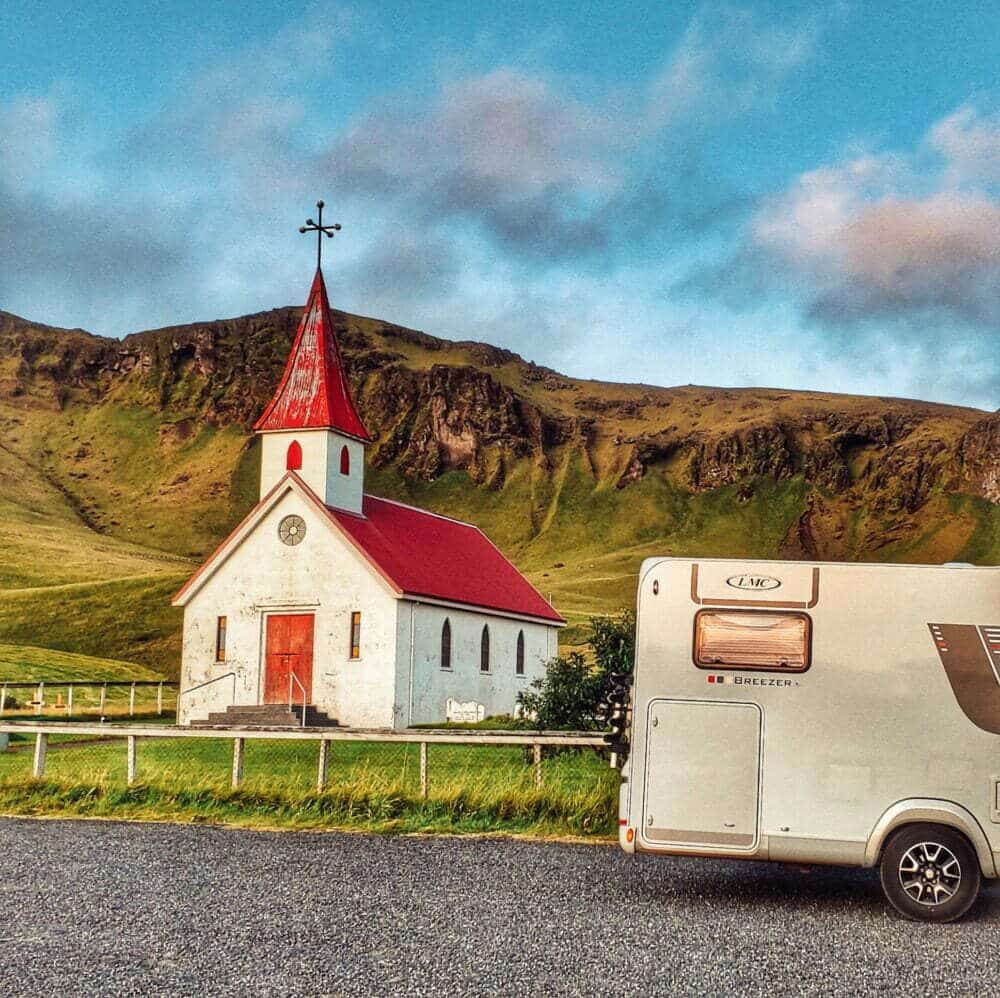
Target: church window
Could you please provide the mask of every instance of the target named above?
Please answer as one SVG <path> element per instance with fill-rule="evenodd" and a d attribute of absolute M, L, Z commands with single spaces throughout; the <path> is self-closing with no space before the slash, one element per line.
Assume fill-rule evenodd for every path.
<path fill-rule="evenodd" d="M 441 669 L 451 670 L 451 628 L 449 619 L 446 618 L 442 626 L 441 639 Z"/>
<path fill-rule="evenodd" d="M 351 613 L 350 624 L 350 659 L 360 659 L 360 653 L 361 619 L 361 613 L 356 611 Z"/>
<path fill-rule="evenodd" d="M 350 475 L 350 454 L 347 446 L 345 444 L 342 448 L 340 456 L 340 473 L 343 475 Z"/>
<path fill-rule="evenodd" d="M 215 662 L 226 662 L 226 643 L 227 621 L 226 616 L 218 616 L 217 621 L 215 655 Z"/>
<path fill-rule="evenodd" d="M 517 675 L 524 675 L 525 667 L 525 643 L 523 629 L 518 634 L 516 646 L 516 659 L 515 670 Z"/>
<path fill-rule="evenodd" d="M 488 625 L 484 625 L 482 630 L 481 641 L 481 651 L 480 666 L 481 672 L 489 672 L 490 666 L 490 637 Z"/>
<path fill-rule="evenodd" d="M 286 455 L 286 470 L 295 471 L 301 470 L 302 466 L 302 449 L 300 444 L 297 440 L 293 440 L 288 447 Z"/>

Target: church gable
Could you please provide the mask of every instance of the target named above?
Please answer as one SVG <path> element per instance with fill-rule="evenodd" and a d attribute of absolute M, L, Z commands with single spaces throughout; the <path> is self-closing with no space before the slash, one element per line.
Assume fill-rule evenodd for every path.
<path fill-rule="evenodd" d="M 254 548 L 264 560 L 272 564 L 271 578 L 279 582 L 283 568 L 317 575 L 317 593 L 330 583 L 324 581 L 331 573 L 331 562 L 347 557 L 361 565 L 388 593 L 399 595 L 399 589 L 344 535 L 330 515 L 331 511 L 319 499 L 294 473 L 288 473 L 261 501 L 221 544 L 172 599 L 172 606 L 186 606 L 221 568 L 245 548 Z M 324 538 L 318 545 L 315 536 L 310 536 L 307 546 L 307 535 L 318 535 Z M 263 592 L 258 597 L 266 600 L 270 594 Z M 288 558 L 289 549 L 294 549 L 294 558 Z M 265 532 L 267 536 L 259 541 L 257 535 Z"/>

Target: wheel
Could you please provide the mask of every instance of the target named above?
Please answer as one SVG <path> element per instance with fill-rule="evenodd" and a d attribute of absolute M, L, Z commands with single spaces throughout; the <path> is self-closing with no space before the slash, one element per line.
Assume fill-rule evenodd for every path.
<path fill-rule="evenodd" d="M 885 896 L 895 909 L 909 919 L 934 922 L 948 922 L 959 918 L 969 910 L 978 895 L 981 879 L 978 857 L 968 840 L 962 833 L 946 825 L 927 823 L 906 826 L 893 835 L 883 852 L 880 868 L 881 882 Z"/>

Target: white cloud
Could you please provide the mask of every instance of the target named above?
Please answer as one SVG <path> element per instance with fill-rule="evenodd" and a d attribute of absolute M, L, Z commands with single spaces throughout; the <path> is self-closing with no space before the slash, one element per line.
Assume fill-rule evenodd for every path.
<path fill-rule="evenodd" d="M 11 189 L 25 190 L 37 187 L 40 177 L 55 157 L 57 144 L 58 105 L 55 97 L 24 94 L 0 104 L 0 180 Z"/>
<path fill-rule="evenodd" d="M 929 131 L 928 142 L 948 163 L 945 180 L 949 185 L 962 185 L 968 183 L 1000 184 L 1000 113 L 982 115 L 977 108 L 970 104 L 965 104 L 934 125 Z"/>
<path fill-rule="evenodd" d="M 738 273 L 751 286 L 765 285 L 800 299 L 815 325 L 809 342 L 861 372 L 891 357 L 894 368 L 919 391 L 995 406 L 1000 398 L 1000 199 L 994 189 L 998 125 L 967 104 L 933 125 L 920 145 L 908 152 L 854 155 L 839 163 L 804 172 L 781 193 L 764 202 L 749 227 Z M 899 361 L 901 353 L 912 358 L 911 375 Z"/>
<path fill-rule="evenodd" d="M 658 129 L 679 119 L 727 118 L 771 104 L 789 76 L 810 58 L 830 16 L 837 16 L 834 8 L 824 17 L 790 18 L 780 22 L 763 22 L 749 9 L 722 3 L 710 3 L 703 6 L 691 20 L 680 43 L 648 88 L 646 119 L 651 128 Z"/>

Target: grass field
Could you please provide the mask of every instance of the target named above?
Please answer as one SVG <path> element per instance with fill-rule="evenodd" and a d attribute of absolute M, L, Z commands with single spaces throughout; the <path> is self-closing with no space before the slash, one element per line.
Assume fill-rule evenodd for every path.
<path fill-rule="evenodd" d="M 0 757 L 0 811 L 8 813 L 210 821 L 255 826 L 310 828 L 359 828 L 382 831 L 488 831 L 609 836 L 614 832 L 617 801 L 617 775 L 595 751 L 563 749 L 543 760 L 543 786 L 537 788 L 531 759 L 521 747 L 431 745 L 428 749 L 429 792 L 426 800 L 420 796 L 419 746 L 412 744 L 333 742 L 330 752 L 328 786 L 316 792 L 317 743 L 294 740 L 247 740 L 243 784 L 237 791 L 231 788 L 232 742 L 221 739 L 142 739 L 138 746 L 138 782 L 127 787 L 125 740 L 51 736 L 44 780 L 31 780 L 33 736 L 16 734 Z"/>

